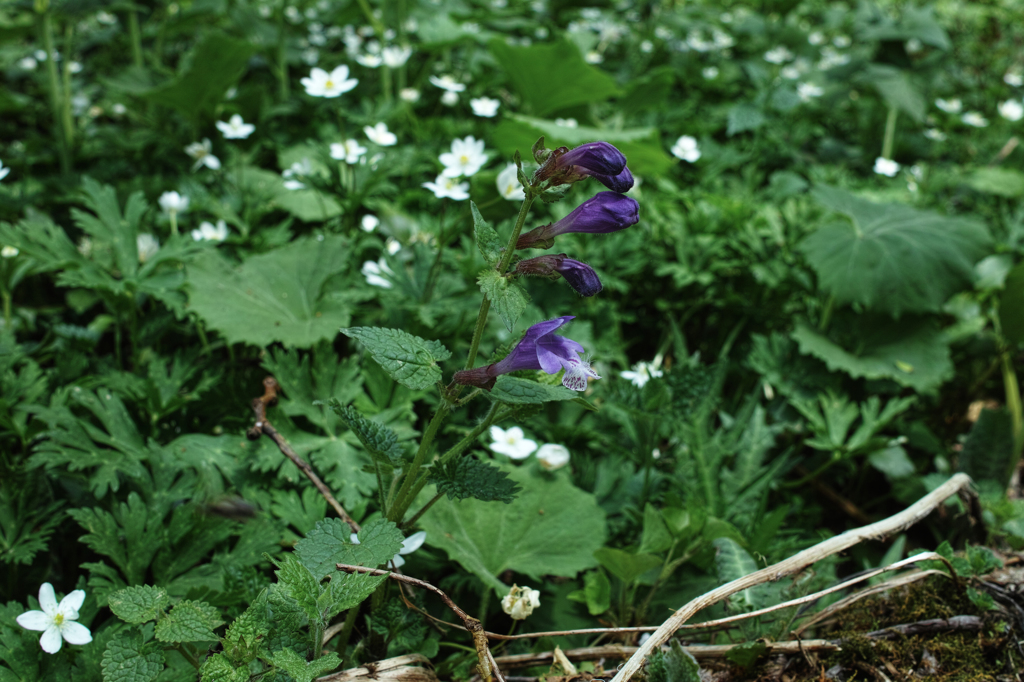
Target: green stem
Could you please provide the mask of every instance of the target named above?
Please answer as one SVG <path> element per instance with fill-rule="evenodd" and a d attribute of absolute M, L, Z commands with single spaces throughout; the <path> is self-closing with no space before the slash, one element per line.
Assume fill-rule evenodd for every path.
<path fill-rule="evenodd" d="M 368 0 L 358 0 L 358 3 L 369 24 L 373 27 L 379 41 L 384 39 L 385 28 L 378 18 L 374 14 L 367 1 Z"/>
<path fill-rule="evenodd" d="M 342 660 L 342 667 L 346 666 L 346 649 L 359 613 L 359 606 L 350 609 L 347 613 L 343 628 L 339 634 L 336 649 Z"/>
<path fill-rule="evenodd" d="M 405 474 L 402 486 L 397 494 L 394 505 L 388 510 L 387 519 L 398 524 L 410 506 L 414 498 L 409 494 L 425 462 L 427 454 L 431 446 L 439 428 L 449 409 L 449 405 L 446 401 L 442 400 L 427 427 L 413 461 Z"/>
<path fill-rule="evenodd" d="M 316 660 L 322 655 L 323 642 L 324 628 L 317 623 L 315 624 L 311 624 L 313 639 L 313 659 Z"/>
<path fill-rule="evenodd" d="M 198 670 L 200 668 L 200 664 L 196 657 L 187 649 L 186 645 L 178 643 L 175 648 L 190 664 Z"/>
<path fill-rule="evenodd" d="M 129 9 L 127 15 L 130 41 L 133 60 L 133 64 L 140 69 L 144 66 L 141 42 L 141 33 L 139 20 L 137 11 L 134 9 Z"/>
<path fill-rule="evenodd" d="M 438 493 L 410 518 L 404 525 L 409 528 L 414 527 L 416 522 L 427 511 L 443 496 L 443 493 Z"/>
<path fill-rule="evenodd" d="M 892 159 L 892 150 L 894 141 L 895 129 L 898 111 L 895 107 L 890 107 L 887 117 L 881 156 L 886 159 Z"/>
<path fill-rule="evenodd" d="M 41 15 L 41 30 L 45 52 L 47 53 L 46 66 L 52 113 L 55 139 L 57 143 L 59 158 L 62 172 L 67 175 L 71 169 L 70 156 L 63 124 L 60 81 L 57 70 L 53 34 L 52 13 L 47 9 Z"/>
<path fill-rule="evenodd" d="M 62 125 L 70 160 L 70 152 L 73 147 L 74 131 L 71 103 L 71 63 L 73 27 L 69 21 L 65 28 L 64 56 L 62 68 L 62 88 L 63 92 L 62 105 Z"/>
<path fill-rule="evenodd" d="M 392 100 L 392 84 L 391 71 L 390 67 L 382 66 L 381 72 L 382 74 L 382 86 L 384 98 L 384 102 L 387 104 L 391 104 Z"/>
<path fill-rule="evenodd" d="M 4 329 L 10 329 L 12 314 L 12 294 L 5 290 L 2 293 L 3 314 L 4 324 Z"/>
<path fill-rule="evenodd" d="M 171 232 L 172 235 L 178 235 L 177 216 L 177 211 L 172 209 L 169 213 Z"/>
<path fill-rule="evenodd" d="M 290 95 L 290 91 L 287 60 L 287 51 L 286 26 L 283 11 L 279 16 L 279 38 L 277 48 L 277 75 L 279 83 L 279 98 L 282 103 L 287 102 Z"/>
<path fill-rule="evenodd" d="M 1006 349 L 1002 354 L 1002 371 L 1006 400 L 1006 404 L 1011 416 L 1014 442 L 1014 450 L 1004 479 L 1007 483 L 1012 477 L 1018 463 L 1024 443 L 1024 411 L 1022 407 L 1021 395 L 1017 376 L 1013 366 L 1010 352 Z"/>

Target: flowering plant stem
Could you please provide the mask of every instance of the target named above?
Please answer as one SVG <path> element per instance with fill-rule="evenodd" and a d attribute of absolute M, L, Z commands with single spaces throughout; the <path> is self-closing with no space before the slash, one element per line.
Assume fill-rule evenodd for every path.
<path fill-rule="evenodd" d="M 42 34 L 44 49 L 47 55 L 46 62 L 47 74 L 54 128 L 54 134 L 57 139 L 57 143 L 62 173 L 70 173 L 71 165 L 69 145 L 69 131 L 65 129 L 66 122 L 62 112 L 62 103 L 64 98 L 57 69 L 54 41 L 52 13 L 47 8 L 40 16 L 40 30 Z"/>
<path fill-rule="evenodd" d="M 896 108 L 890 107 L 887 118 L 883 142 L 883 147 L 881 155 L 883 158 L 892 160 L 892 150 L 894 142 L 895 128 L 898 113 Z"/>

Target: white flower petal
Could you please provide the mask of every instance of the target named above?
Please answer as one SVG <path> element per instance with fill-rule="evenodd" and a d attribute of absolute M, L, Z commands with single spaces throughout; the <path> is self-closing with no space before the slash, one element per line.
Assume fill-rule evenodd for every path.
<path fill-rule="evenodd" d="M 16 618 L 16 622 L 22 627 L 28 630 L 37 631 L 45 631 L 53 622 L 53 617 L 41 611 L 33 610 L 21 614 Z"/>
<path fill-rule="evenodd" d="M 419 531 L 405 539 L 402 544 L 402 548 L 399 553 L 402 555 L 406 555 L 415 551 L 421 547 L 425 541 L 426 535 L 426 531 Z"/>
<path fill-rule="evenodd" d="M 92 641 L 91 631 L 85 626 L 75 621 L 65 621 L 60 628 L 61 635 L 69 644 L 78 645 L 85 645 Z"/>
<path fill-rule="evenodd" d="M 40 639 L 40 645 L 44 651 L 51 654 L 56 653 L 61 649 L 62 641 L 60 630 L 56 625 L 51 624 L 44 632 Z"/>
<path fill-rule="evenodd" d="M 57 609 L 58 613 L 64 614 L 67 618 L 71 612 L 75 612 L 73 618 L 77 618 L 77 614 L 85 600 L 86 594 L 84 591 L 79 589 L 71 592 L 62 599 Z"/>
<path fill-rule="evenodd" d="M 397 554 L 392 558 L 391 563 L 394 568 L 399 568 L 406 563 L 404 559 L 400 554 Z"/>
<path fill-rule="evenodd" d="M 51 584 L 47 582 L 41 585 L 38 595 L 41 610 L 47 614 L 53 616 L 58 612 L 58 605 L 55 596 L 54 590 Z"/>

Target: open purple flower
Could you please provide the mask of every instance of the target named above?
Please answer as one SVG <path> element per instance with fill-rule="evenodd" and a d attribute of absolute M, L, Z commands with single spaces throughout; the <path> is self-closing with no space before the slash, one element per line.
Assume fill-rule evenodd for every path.
<path fill-rule="evenodd" d="M 565 253 L 556 255 L 547 255 L 520 261 L 516 265 L 515 272 L 522 274 L 555 277 L 561 275 L 578 294 L 587 297 L 592 296 L 600 292 L 603 287 L 595 271 L 589 266 L 581 262 L 568 258 Z"/>
<path fill-rule="evenodd" d="M 563 316 L 533 325 L 513 350 L 502 361 L 478 368 L 456 372 L 454 376 L 455 383 L 491 390 L 498 376 L 520 370 L 541 370 L 549 374 L 555 374 L 564 368 L 565 373 L 561 383 L 570 390 L 581 391 L 586 389 L 588 378 L 600 378 L 591 368 L 590 364 L 578 355 L 584 350 L 580 344 L 553 332 L 570 321 L 575 316 Z"/>
<path fill-rule="evenodd" d="M 638 222 L 639 205 L 634 199 L 615 192 L 601 192 L 580 205 L 564 218 L 554 223 L 536 228 L 520 236 L 516 245 L 516 249 L 531 248 L 550 248 L 556 235 L 573 232 L 596 233 L 609 233 L 624 229 Z"/>

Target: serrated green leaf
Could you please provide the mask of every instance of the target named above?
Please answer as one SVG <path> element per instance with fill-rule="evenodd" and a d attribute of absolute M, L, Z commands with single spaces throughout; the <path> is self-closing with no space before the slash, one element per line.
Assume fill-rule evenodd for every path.
<path fill-rule="evenodd" d="M 477 281 L 481 291 L 490 301 L 492 306 L 502 320 L 507 329 L 511 332 L 516 322 L 526 308 L 529 301 L 528 296 L 523 288 L 519 283 L 501 275 L 493 269 L 488 269 L 480 273 Z"/>
<path fill-rule="evenodd" d="M 490 463 L 479 460 L 471 456 L 464 456 L 441 466 L 434 466 L 429 473 L 428 482 L 436 485 L 439 494 L 446 494 L 449 500 L 472 498 L 483 501 L 501 501 L 509 505 L 514 499 L 522 487 L 508 479 L 508 474 Z"/>
<path fill-rule="evenodd" d="M 241 615 L 228 627 L 223 640 L 225 655 L 237 663 L 247 663 L 253 660 L 260 654 L 266 651 L 266 642 L 270 629 L 267 608 L 269 589 L 265 588 Z"/>
<path fill-rule="evenodd" d="M 404 536 L 393 522 L 379 518 L 363 526 L 358 535 L 360 544 L 350 543 L 351 528 L 339 519 L 331 518 L 322 521 L 300 541 L 296 544 L 295 552 L 301 562 L 319 580 L 335 570 L 334 564 L 341 563 L 352 565 L 376 567 L 390 561 L 401 548 Z"/>
<path fill-rule="evenodd" d="M 284 671 L 297 682 L 310 682 L 314 679 L 337 668 L 341 663 L 341 659 L 333 652 L 326 654 L 314 661 L 308 662 L 300 655 L 289 649 L 285 649 L 274 653 L 273 664 Z"/>
<path fill-rule="evenodd" d="M 492 266 L 496 265 L 501 257 L 504 245 L 491 225 L 483 218 L 475 203 L 471 201 L 470 205 L 474 223 L 475 241 L 480 252 L 488 263 Z"/>
<path fill-rule="evenodd" d="M 124 635 L 111 640 L 104 651 L 102 666 L 104 682 L 149 682 L 156 679 L 164 669 L 163 655 L 158 651 L 144 652 L 143 644 L 141 635 L 134 633 Z"/>
<path fill-rule="evenodd" d="M 137 624 L 156 619 L 170 603 L 170 599 L 167 593 L 163 588 L 142 585 L 128 587 L 108 595 L 108 605 L 115 615 L 128 623 Z"/>
<path fill-rule="evenodd" d="M 279 588 L 299 605 L 311 623 L 321 622 L 320 615 L 321 611 L 318 607 L 317 601 L 321 594 L 320 579 L 316 576 L 292 554 L 286 554 L 275 562 Z"/>
<path fill-rule="evenodd" d="M 160 641 L 173 643 L 192 642 L 203 642 L 218 641 L 218 637 L 212 630 L 221 624 L 218 609 L 204 602 L 185 600 L 173 607 L 167 616 L 158 621 L 155 630 L 155 637 Z"/>
<path fill-rule="evenodd" d="M 347 280 L 339 281 L 338 276 L 352 272 L 348 241 L 343 237 L 331 234 L 320 241 L 312 237 L 302 238 L 269 252 L 248 257 L 240 267 L 234 267 L 223 257 L 212 251 L 195 258 L 188 267 L 189 308 L 202 317 L 208 327 L 217 330 L 231 343 L 242 342 L 264 347 L 278 340 L 288 346 L 308 347 L 323 339 L 333 339 L 338 328 L 348 323 L 352 307 L 364 295 L 348 291 Z"/>
<path fill-rule="evenodd" d="M 752 556 L 732 538 L 726 537 L 718 537 L 712 542 L 716 550 L 715 562 L 719 583 L 724 584 L 758 571 L 758 565 Z M 754 587 L 741 591 L 730 598 L 730 607 L 735 610 L 746 611 L 757 609 L 764 605 L 765 591 Z"/>
<path fill-rule="evenodd" d="M 250 671 L 247 665 L 234 666 L 224 654 L 218 653 L 207 658 L 203 663 L 200 669 L 200 682 L 247 682 L 250 678 Z"/>
<path fill-rule="evenodd" d="M 662 565 L 663 561 L 656 556 L 649 554 L 636 554 L 615 548 L 603 547 L 594 552 L 594 556 L 603 567 L 625 583 L 631 583 L 645 573 Z"/>
<path fill-rule="evenodd" d="M 506 375 L 502 375 L 497 378 L 495 385 L 487 395 L 490 399 L 513 404 L 539 404 L 552 401 L 574 400 L 578 397 L 578 393 L 562 386 L 553 386 Z"/>
<path fill-rule="evenodd" d="M 403 458 L 403 450 L 399 447 L 396 433 L 385 425 L 370 420 L 362 416 L 353 407 L 346 405 L 341 405 L 337 399 L 331 398 L 328 404 L 341 420 L 357 437 L 372 457 L 388 465 L 398 467 L 402 466 Z"/>
<path fill-rule="evenodd" d="M 376 590 L 378 586 L 386 580 L 389 574 L 380 575 L 360 574 L 352 574 L 337 572 L 330 576 L 330 580 L 318 600 L 318 607 L 325 623 L 342 611 L 358 606 Z"/>
<path fill-rule="evenodd" d="M 163 545 L 162 519 L 150 514 L 147 505 L 137 493 L 131 492 L 126 502 L 113 506 L 113 514 L 100 508 L 75 509 L 68 512 L 82 528 L 89 532 L 78 539 L 98 553 L 108 556 L 129 582 L 137 584 L 144 582 L 147 569 L 152 562 L 153 558 Z"/>
<path fill-rule="evenodd" d="M 407 333 L 401 330 L 375 327 L 342 328 L 340 332 L 351 338 L 361 341 L 370 352 L 376 362 L 395 380 L 405 386 L 414 390 L 424 389 L 441 380 L 442 372 L 437 363 L 449 359 L 451 354 L 439 341 L 429 341 Z"/>
<path fill-rule="evenodd" d="M 680 645 L 678 640 L 672 639 L 668 652 L 657 651 L 649 657 L 647 666 L 648 682 L 701 682 L 700 667 L 696 659 Z"/>
<path fill-rule="evenodd" d="M 907 312 L 938 312 L 952 294 L 969 286 L 974 278 L 974 264 L 988 253 L 991 247 L 991 236 L 983 224 L 959 218 L 952 218 L 898 204 L 877 204 L 838 189 L 819 184 L 811 193 L 825 207 L 848 216 L 850 221 L 834 222 L 820 227 L 801 242 L 799 247 L 818 276 L 819 287 L 835 296 L 838 303 L 859 303 L 897 318 Z"/>
<path fill-rule="evenodd" d="M 982 409 L 977 420 L 969 432 L 958 461 L 960 470 L 968 474 L 976 481 L 993 481 L 1004 487 L 1008 482 L 1007 478 L 1012 472 L 1011 465 L 1017 461 L 1017 454 L 1014 449 L 1013 425 L 1010 413 L 1004 408 Z"/>

